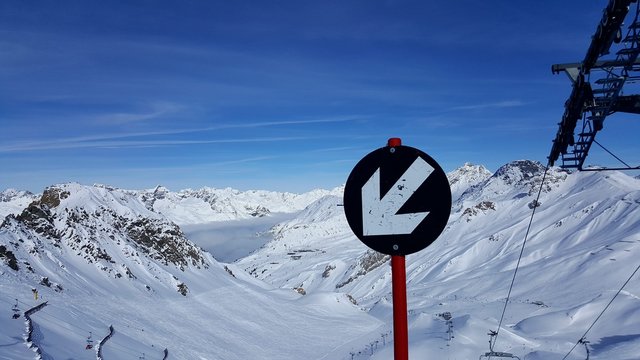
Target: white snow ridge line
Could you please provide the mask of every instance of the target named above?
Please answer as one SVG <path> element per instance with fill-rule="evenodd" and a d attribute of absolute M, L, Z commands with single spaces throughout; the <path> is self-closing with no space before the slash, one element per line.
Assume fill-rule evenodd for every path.
<path fill-rule="evenodd" d="M 39 346 L 33 342 L 33 322 L 29 316 L 39 311 L 47 305 L 47 301 L 43 303 L 38 305 L 24 312 L 25 321 L 26 325 L 25 344 L 36 353 L 36 359 L 41 360 L 42 358 L 42 352 Z"/>
<path fill-rule="evenodd" d="M 114 333 L 114 329 L 112 325 L 110 325 L 109 328 L 109 334 L 104 337 L 99 343 L 96 350 L 97 354 L 97 360 L 103 360 L 102 355 L 102 349 L 104 344 L 112 337 Z"/>

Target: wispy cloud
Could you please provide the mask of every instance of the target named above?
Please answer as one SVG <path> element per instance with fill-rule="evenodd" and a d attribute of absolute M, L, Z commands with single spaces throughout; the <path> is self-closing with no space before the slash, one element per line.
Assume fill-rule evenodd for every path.
<path fill-rule="evenodd" d="M 486 103 L 457 106 L 451 107 L 447 109 L 448 111 L 471 110 L 497 109 L 519 107 L 528 104 L 520 100 L 507 100 L 503 101 Z"/>
<path fill-rule="evenodd" d="M 166 166 L 148 166 L 148 167 L 136 165 L 132 167 L 124 167 L 120 170 L 125 171 L 144 172 L 151 171 L 165 172 L 178 171 L 197 171 L 214 168 L 219 171 L 224 171 L 235 172 L 238 170 L 232 166 L 237 165 L 251 163 L 262 162 L 279 158 L 276 156 L 257 156 L 255 157 L 241 158 L 237 159 L 198 163 L 188 165 Z M 239 170 L 245 170 L 243 168 Z"/>
<path fill-rule="evenodd" d="M 359 120 L 364 118 L 361 116 L 344 116 L 342 117 L 334 117 L 319 119 L 295 120 L 274 121 L 270 122 L 259 122 L 240 124 L 234 124 L 222 125 L 206 128 L 206 130 L 215 130 L 229 128 L 244 128 L 267 127 L 275 126 L 296 125 L 300 125 L 319 124 L 328 123 L 345 122 Z"/>
<path fill-rule="evenodd" d="M 115 141 L 120 139 L 135 138 L 146 138 L 156 136 L 178 135 L 183 134 L 200 133 L 219 130 L 232 129 L 263 128 L 281 126 L 318 124 L 344 122 L 359 120 L 362 116 L 342 116 L 326 118 L 297 120 L 289 120 L 265 122 L 239 123 L 220 124 L 214 126 L 194 128 L 138 132 L 132 132 L 116 134 L 81 136 L 54 140 L 24 141 L 0 145 L 0 153 L 27 151 L 86 148 L 100 148 L 113 147 L 111 148 L 166 146 L 224 143 L 236 143 L 288 141 L 311 139 L 311 137 L 279 137 L 243 138 L 204 140 L 147 140 Z M 153 118 L 152 114 L 146 114 L 147 118 Z M 132 116 L 131 121 L 135 121 Z"/>
<path fill-rule="evenodd" d="M 117 113 L 101 115 L 95 118 L 95 122 L 100 124 L 121 125 L 121 124 L 136 123 L 151 120 L 165 116 L 169 114 L 174 114 L 180 111 L 184 107 L 173 103 L 164 102 L 160 103 L 151 104 L 151 111 L 141 112 Z"/>
<path fill-rule="evenodd" d="M 151 147 L 174 146 L 212 144 L 235 143 L 281 142 L 285 141 L 308 140 L 313 138 L 301 136 L 299 137 L 274 137 L 252 138 L 219 139 L 211 140 L 143 140 L 121 141 L 81 141 L 69 142 L 47 143 L 29 143 L 4 146 L 0 146 L 0 153 L 24 151 L 53 150 L 87 148 L 136 148 Z"/>
<path fill-rule="evenodd" d="M 351 146 L 344 146 L 342 147 L 337 147 L 327 148 L 315 149 L 308 152 L 311 153 L 319 153 L 334 152 L 349 151 L 357 149 L 359 149 L 359 147 Z"/>

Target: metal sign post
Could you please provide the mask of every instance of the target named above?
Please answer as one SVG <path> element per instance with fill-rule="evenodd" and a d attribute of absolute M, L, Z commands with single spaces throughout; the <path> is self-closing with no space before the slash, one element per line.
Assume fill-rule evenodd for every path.
<path fill-rule="evenodd" d="M 401 255 L 394 255 L 391 257 L 392 277 L 393 314 L 394 344 L 394 360 L 408 360 L 408 332 L 407 309 L 406 280 L 406 275 L 405 256 Z"/>
<path fill-rule="evenodd" d="M 420 150 L 402 145 L 400 138 L 390 138 L 387 146 L 369 153 L 354 167 L 345 185 L 344 196 L 344 210 L 348 222 L 355 235 L 366 245 L 374 250 L 391 256 L 394 332 L 394 360 L 408 360 L 408 334 L 405 255 L 420 251 L 432 243 L 443 231 L 448 221 L 451 209 L 451 195 L 449 183 L 445 173 L 436 161 Z"/>

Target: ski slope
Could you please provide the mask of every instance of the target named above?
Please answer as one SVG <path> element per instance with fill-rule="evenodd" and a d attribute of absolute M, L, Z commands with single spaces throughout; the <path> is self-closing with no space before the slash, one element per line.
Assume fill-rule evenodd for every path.
<path fill-rule="evenodd" d="M 640 202 L 640 185 L 637 180 L 620 173 L 567 173 L 553 168 L 547 176 L 533 223 L 495 350 L 514 353 L 522 358 L 562 359 L 637 266 L 640 253 L 640 229 L 637 209 Z M 407 256 L 407 276 L 411 358 L 419 359 L 424 357 L 468 359 L 489 351 L 487 332 L 497 327 L 543 174 L 540 164 L 520 161 L 507 164 L 489 178 L 478 178 L 454 203 L 454 209 L 447 228 L 438 240 L 424 251 Z M 306 293 L 333 291 L 347 293 L 371 314 L 391 324 L 391 280 L 388 258 L 371 253 L 351 234 L 341 210 L 339 197 L 326 197 L 308 208 L 296 219 L 273 228 L 274 240 L 255 253 L 238 261 L 238 265 L 256 277 L 282 288 L 303 288 Z M 593 350 L 590 357 L 604 359 L 637 359 L 640 352 L 640 325 L 632 320 L 640 309 L 640 279 L 632 280 L 589 335 Z M 389 345 L 380 348 L 381 337 L 377 335 L 377 350 L 370 354 L 371 342 L 361 345 L 362 358 L 389 359 L 394 349 Z M 451 342 L 445 341 L 446 323 L 436 314 L 452 312 L 456 337 Z M 573 351 L 569 359 L 584 359 L 585 351 L 582 346 Z"/>
<path fill-rule="evenodd" d="M 102 347 L 104 359 L 139 358 L 162 358 L 164 349 L 175 359 L 389 359 L 393 357 L 391 277 L 388 257 L 371 251 L 352 235 L 343 215 L 341 189 L 328 192 L 299 212 L 294 209 L 266 234 L 251 230 L 236 235 L 239 220 L 188 225 L 199 231 L 174 232 L 170 215 L 155 211 L 137 192 L 66 184 L 69 196 L 37 221 L 6 220 L 0 230 L 0 244 L 14 250 L 21 270 L 16 272 L 0 259 L 0 359 L 33 359 L 37 355 L 24 344 L 25 319 L 11 320 L 13 304 L 17 298 L 22 312 L 46 300 L 49 304 L 34 315 L 34 342 L 40 346 L 44 359 L 96 358 L 96 349 L 84 350 L 90 331 L 96 344 L 113 324 L 115 333 Z M 491 174 L 482 167 L 469 164 L 448 174 L 454 195 L 452 214 L 443 235 L 425 250 L 407 257 L 407 276 L 410 359 L 475 359 L 489 350 L 487 331 L 496 330 L 533 209 L 537 208 L 494 350 L 512 353 L 523 359 L 563 359 L 638 266 L 640 255 L 640 180 L 618 172 L 572 174 L 552 168 L 546 176 L 539 203 L 534 203 L 545 170 L 540 164 L 528 161 L 513 161 Z M 587 334 L 591 359 L 637 360 L 640 353 L 640 280 L 636 275 Z M 196 250 L 180 258 L 165 258 L 130 236 L 142 229 L 160 239 L 172 233 L 171 241 Z M 81 244 L 99 246 L 112 260 L 76 255 L 72 234 L 83 234 Z M 253 242 L 256 250 L 232 263 L 218 261 L 214 251 L 229 251 L 240 244 L 247 254 Z M 586 359 L 585 347 L 579 344 L 566 359 Z M 444 312 L 452 314 L 453 336 L 450 340 Z M 183 297 L 178 284 L 189 286 Z M 34 299 L 31 288 L 38 288 L 38 300 Z M 188 219 L 186 206 L 178 211 Z M 49 220 L 56 232 L 47 232 Z M 40 284 L 47 275 L 50 286 Z M 25 270 L 27 260 L 34 271 Z M 118 216 L 105 216 L 109 209 Z"/>

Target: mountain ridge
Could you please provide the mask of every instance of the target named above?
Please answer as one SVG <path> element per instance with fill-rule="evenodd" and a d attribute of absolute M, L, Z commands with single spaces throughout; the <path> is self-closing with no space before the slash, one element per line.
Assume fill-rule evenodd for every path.
<path fill-rule="evenodd" d="M 31 286 L 39 288 L 44 297 L 69 301 L 69 305 L 55 307 L 58 318 L 65 318 L 71 308 L 90 318 L 89 323 L 103 324 L 105 318 L 115 322 L 127 345 L 140 349 L 151 335 L 125 330 L 114 306 L 99 300 L 102 296 L 128 305 L 125 314 L 154 331 L 171 350 L 180 348 L 188 359 L 213 352 L 222 358 L 260 357 L 259 347 L 242 347 L 255 340 L 277 357 L 268 344 L 288 338 L 298 347 L 285 358 L 314 357 L 319 350 L 324 358 L 389 359 L 393 348 L 386 342 L 391 318 L 391 279 L 388 256 L 371 251 L 352 235 L 341 208 L 343 187 L 321 193 L 293 218 L 270 229 L 273 239 L 247 257 L 224 265 L 191 243 L 199 257 L 185 254 L 186 264 L 163 255 L 172 253 L 153 246 L 162 243 L 162 233 L 180 242 L 179 226 L 155 205 L 173 196 L 162 188 L 149 189 L 155 199 L 151 205 L 139 192 L 69 184 L 51 187 L 18 215 L 8 215 L 0 228 L 0 285 L 5 303 L 14 292 L 23 298 Z M 407 257 L 407 289 L 412 356 L 446 357 L 451 348 L 462 358 L 473 358 L 486 351 L 486 331 L 496 327 L 532 211 L 537 209 L 496 349 L 535 359 L 562 356 L 625 280 L 640 253 L 637 207 L 640 203 L 640 181 L 620 173 L 569 173 L 553 167 L 546 172 L 542 164 L 520 159 L 506 164 L 491 175 L 480 166 L 465 164 L 464 169 L 450 173 L 450 183 L 460 186 L 447 228 L 429 248 Z M 640 284 L 632 281 L 588 338 L 595 344 L 602 341 L 593 354 L 602 358 L 633 359 L 640 349 L 639 328 L 633 320 L 640 312 Z M 174 307 L 167 316 L 177 322 L 182 316 L 200 325 L 197 333 L 187 324 L 164 324 L 161 312 L 153 310 L 155 302 Z M 442 340 L 446 329 L 437 314 L 451 312 L 457 340 Z M 215 350 L 202 345 L 207 336 L 229 345 Z M 199 322 L 200 312 L 216 320 L 226 331 Z M 72 358 L 74 351 L 47 344 L 53 353 Z M 41 322 L 49 337 L 57 326 L 52 322 Z M 314 350 L 304 349 L 309 340 L 304 334 L 313 334 Z M 104 312 L 91 312 L 93 303 L 97 301 Z M 543 176 L 545 180 L 539 200 L 535 202 Z M 61 344 L 71 341 L 68 335 L 59 335 Z M 85 241 L 74 248 L 73 236 Z M 174 335 L 171 329 L 177 325 L 183 333 Z M 386 343 L 373 351 L 374 341 Z M 120 358 L 126 353 L 112 349 Z M 242 205 L 233 208 L 239 216 Z M 250 217 L 252 208 L 241 215 Z M 210 204 L 197 198 L 198 204 Z"/>
<path fill-rule="evenodd" d="M 571 326 L 577 317 L 583 325 L 595 317 L 592 309 L 602 308 L 635 267 L 634 257 L 640 256 L 640 241 L 636 224 L 640 219 L 635 211 L 640 203 L 640 182 L 620 172 L 606 173 L 570 173 L 557 168 L 546 169 L 538 162 L 514 161 L 502 167 L 488 178 L 480 179 L 462 194 L 454 206 L 448 226 L 438 240 L 425 250 L 407 257 L 407 283 L 409 302 L 409 322 L 414 330 L 431 331 L 436 324 L 422 324 L 419 314 L 435 314 L 447 310 L 466 319 L 458 330 L 478 344 L 487 341 L 478 336 L 496 325 L 518 257 L 533 208 L 537 210 L 522 259 L 506 318 L 508 335 L 502 341 L 501 350 L 514 352 L 519 341 L 528 343 L 525 353 L 534 358 L 543 352 L 550 356 L 550 348 L 562 349 L 586 327 Z M 236 263 L 252 275 L 277 287 L 299 289 L 307 294 L 329 291 L 345 292 L 370 313 L 389 318 L 391 309 L 391 275 L 389 271 L 389 257 L 374 254 L 354 237 L 337 207 L 341 198 L 334 197 L 316 205 L 289 222 L 276 226 L 274 241 Z M 622 319 L 640 311 L 640 285 L 636 282 L 629 285 L 625 299 L 607 314 L 614 319 Z M 593 339 L 622 332 L 632 334 L 640 330 L 635 324 L 620 321 L 627 325 L 616 328 L 615 321 L 605 323 L 591 334 Z M 601 351 L 605 358 L 634 358 L 614 356 L 614 346 Z M 393 356 L 390 348 L 370 358 L 383 359 Z M 467 358 L 478 355 L 481 349 L 461 355 Z M 589 279 L 603 279 L 604 273 L 612 282 L 597 282 Z M 544 176 L 545 181 L 537 203 L 536 198 Z M 431 339 L 417 343 L 437 346 Z M 640 350 L 637 340 L 634 345 L 624 345 Z M 554 329 L 557 325 L 563 332 L 558 335 Z"/>

